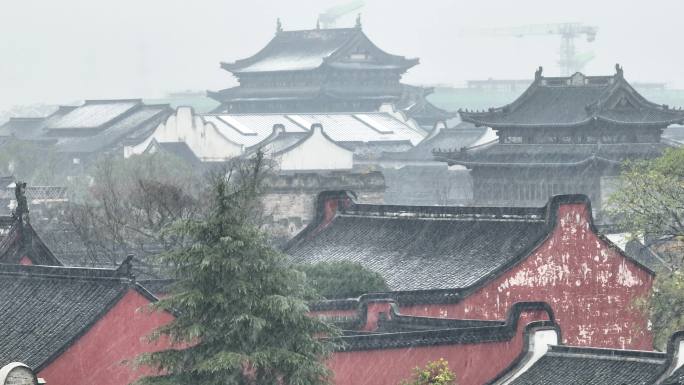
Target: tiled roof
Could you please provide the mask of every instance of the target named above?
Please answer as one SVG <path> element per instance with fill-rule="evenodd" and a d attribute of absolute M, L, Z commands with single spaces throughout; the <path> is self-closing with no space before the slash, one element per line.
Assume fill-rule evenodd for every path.
<path fill-rule="evenodd" d="M 335 60 L 330 62 L 345 68 L 407 68 L 418 63 L 416 60 L 408 60 L 400 56 L 390 55 L 381 51 L 370 42 L 360 28 L 339 28 L 337 29 L 324 29 L 293 31 L 281 31 L 260 51 L 251 57 L 231 63 L 222 63 L 222 68 L 235 73 L 245 73 L 310 70 L 315 69 L 323 65 L 332 57 L 347 48 L 356 44 L 362 44 L 374 50 L 373 60 L 358 62 L 346 60 Z"/>
<path fill-rule="evenodd" d="M 46 365 L 85 332 L 113 306 L 134 284 L 118 270 L 10 265 L 0 265 L 0 342 L 0 362 L 23 362 L 38 371 Z"/>
<path fill-rule="evenodd" d="M 0 264 L 17 264 L 25 256 L 34 264 L 54 266 L 61 266 L 62 264 L 45 244 L 29 223 L 24 223 L 16 219 L 10 215 L 0 216 Z"/>
<path fill-rule="evenodd" d="M 56 111 L 46 117 L 30 118 L 26 118 L 20 117 L 12 118 L 2 126 L 3 132 L 7 134 L 23 140 L 54 142 L 56 138 L 46 136 L 47 131 L 46 127 L 60 119 L 65 115 L 77 108 L 76 106 L 60 106 Z"/>
<path fill-rule="evenodd" d="M 550 233 L 550 224 L 547 220 L 544 208 L 497 208 L 369 205 L 352 203 L 349 207 L 338 207 L 336 216 L 328 224 L 313 223 L 286 246 L 285 250 L 295 263 L 314 263 L 324 261 L 353 261 L 381 274 L 393 291 L 449 289 L 465 288 L 472 285 L 525 255 Z"/>
<path fill-rule="evenodd" d="M 381 160 L 402 160 L 407 161 L 411 160 L 418 161 L 434 161 L 433 149 L 458 149 L 470 146 L 483 136 L 487 132 L 487 128 L 483 127 L 476 127 L 469 123 L 463 123 L 458 126 L 453 128 L 442 128 L 435 134 L 428 137 L 413 148 L 404 152 L 387 152 L 382 154 Z"/>
<path fill-rule="evenodd" d="M 328 97 L 332 98 L 347 99 L 353 99 L 384 102 L 395 101 L 399 103 L 403 90 L 405 86 L 398 83 L 393 85 L 371 86 L 358 86 L 354 87 L 314 85 L 286 87 L 268 87 L 252 88 L 244 86 L 238 86 L 217 91 L 211 91 L 207 94 L 214 99 L 225 101 L 238 102 L 272 101 L 274 100 L 287 101 L 304 100 L 309 101 Z M 309 110 L 309 112 L 314 112 L 318 110 Z"/>
<path fill-rule="evenodd" d="M 55 113 L 43 118 L 13 118 L 3 126 L 2 130 L 19 139 L 44 142 L 55 143 L 58 152 L 67 153 L 89 153 L 107 150 L 129 138 L 147 137 L 172 111 L 168 105 L 148 105 L 137 99 L 123 99 L 119 100 L 89 100 L 79 106 L 61 106 Z"/>
<path fill-rule="evenodd" d="M 357 142 L 366 143 L 407 141 L 415 145 L 425 138 L 425 133 L 420 129 L 398 119 L 387 113 L 379 112 L 369 113 L 316 113 L 280 114 L 213 114 L 201 115 L 205 121 L 214 124 L 218 131 L 231 142 L 250 147 L 260 143 L 272 135 L 274 125 L 279 124 L 283 125 L 286 133 L 308 133 L 313 124 L 321 124 L 327 135 L 337 143 Z"/>
<path fill-rule="evenodd" d="M 491 327 L 502 326 L 506 324 L 506 320 L 485 320 L 463 319 L 452 319 L 431 317 L 409 316 L 400 314 L 397 305 L 392 303 L 390 319 L 383 318 L 379 319 L 377 332 L 382 332 L 386 333 L 399 332 L 430 330 L 459 329 L 481 327 Z M 519 303 L 513 306 L 521 306 Z"/>
<path fill-rule="evenodd" d="M 629 351 L 610 349 L 582 348 L 563 346 L 549 346 L 549 351 L 510 384 L 515 385 L 574 385 L 578 384 L 595 385 L 648 385 L 653 384 L 664 369 L 667 359 L 667 354 L 656 352 Z"/>
<path fill-rule="evenodd" d="M 645 245 L 638 239 L 631 239 L 627 233 L 604 233 L 604 234 L 609 240 L 623 251 L 628 256 L 646 266 L 653 271 L 658 271 L 667 266 L 663 258 L 658 255 L 649 247 Z"/>
<path fill-rule="evenodd" d="M 682 366 L 673 373 L 667 378 L 663 381 L 662 385 L 684 385 L 684 366 Z"/>
<path fill-rule="evenodd" d="M 526 165 L 565 165 L 593 160 L 619 164 L 629 159 L 648 159 L 660 156 L 667 145 L 660 143 L 633 143 L 611 144 L 508 144 L 493 143 L 482 146 L 469 148 L 464 151 L 455 150 L 444 152 L 436 152 L 434 157 L 453 163 L 467 165 L 485 164 Z"/>
<path fill-rule="evenodd" d="M 504 127 L 567 127 L 585 124 L 593 120 L 597 120 L 611 123 L 666 126 L 678 122 L 684 122 L 684 111 L 671 109 L 667 106 L 659 105 L 649 102 L 629 85 L 622 75 L 622 69 L 618 68 L 617 74 L 613 76 L 587 76 L 577 73 L 569 77 L 558 78 L 542 77 L 540 71 L 530 87 L 514 102 L 504 107 L 492 108 L 484 112 L 461 111 L 462 119 L 476 124 L 495 128 Z"/>
<path fill-rule="evenodd" d="M 86 153 L 97 152 L 119 143 L 132 134 L 137 135 L 142 132 L 151 133 L 162 121 L 168 117 L 170 110 L 168 106 L 164 105 L 149 105 L 151 106 L 140 105 L 136 110 L 131 112 L 126 116 L 121 117 L 102 131 L 93 134 L 93 135 L 81 137 L 70 137 L 60 138 L 57 144 L 57 151 L 65 153 Z"/>
<path fill-rule="evenodd" d="M 678 146 L 682 146 L 684 143 L 684 125 L 672 125 L 663 131 L 662 138 Z"/>
<path fill-rule="evenodd" d="M 97 128 L 118 118 L 141 104 L 141 100 L 88 100 L 83 105 L 76 108 L 64 115 L 58 120 L 47 125 L 47 130 L 74 129 L 90 129 Z"/>
<path fill-rule="evenodd" d="M 390 289 L 388 293 L 368 293 L 367 297 L 391 298 L 402 304 L 419 303 L 445 303 L 454 302 L 493 279 L 525 258 L 551 234 L 557 223 L 557 216 L 560 206 L 568 204 L 583 204 L 591 212 L 589 199 L 584 195 L 559 195 L 551 197 L 545 207 L 470 207 L 448 206 L 410 206 L 359 204 L 354 201 L 353 194 L 345 191 L 326 191 L 319 194 L 314 221 L 282 248 L 294 264 L 311 264 L 326 261 L 349 261 L 358 263 L 384 276 Z M 350 301 L 334 301 L 316 306 L 319 310 L 348 308 Z M 593 226 L 593 219 L 588 217 L 591 229 L 606 242 L 610 242 Z M 643 264 L 623 254 L 627 258 L 650 272 Z"/>
<path fill-rule="evenodd" d="M 202 161 L 199 159 L 185 142 L 157 142 L 154 138 L 149 147 L 155 146 L 161 151 L 166 153 L 171 154 L 183 160 L 189 164 L 197 164 Z"/>
<path fill-rule="evenodd" d="M 413 327 L 395 330 L 381 330 L 370 332 L 356 331 L 358 332 L 348 331 L 341 337 L 337 339 L 337 350 L 344 351 L 408 348 L 424 346 L 470 344 L 476 344 L 510 340 L 515 336 L 518 323 L 521 313 L 528 311 L 541 311 L 546 312 L 548 320 L 542 321 L 534 321 L 528 324 L 524 332 L 527 334 L 532 327 L 556 327 L 552 312 L 548 304 L 537 302 L 524 302 L 514 304 L 509 311 L 506 320 L 496 321 L 484 321 L 452 320 L 421 317 L 405 317 L 414 319 L 412 321 L 404 320 L 405 325 L 413 321 Z M 384 321 L 386 325 L 392 321 Z"/>
<path fill-rule="evenodd" d="M 270 136 L 259 143 L 245 149 L 245 155 L 248 156 L 254 153 L 258 150 L 260 150 L 268 155 L 276 155 L 294 146 L 304 139 L 310 136 L 314 131 L 307 132 L 286 132 L 282 130 L 276 130 L 274 127 L 274 131 Z"/>

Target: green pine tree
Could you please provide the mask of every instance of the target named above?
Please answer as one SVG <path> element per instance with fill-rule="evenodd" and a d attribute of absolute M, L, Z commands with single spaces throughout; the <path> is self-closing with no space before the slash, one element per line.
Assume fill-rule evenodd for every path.
<path fill-rule="evenodd" d="M 143 355 L 138 360 L 139 364 L 156 369 L 160 375 L 142 378 L 138 385 L 193 384 L 318 385 L 329 383 L 330 373 L 323 361 L 332 349 L 329 340 L 317 338 L 323 335 L 334 336 L 337 332 L 333 327 L 309 315 L 305 299 L 311 295 L 303 274 L 288 266 L 284 256 L 271 247 L 257 225 L 256 218 L 264 161 L 259 153 L 253 160 L 240 163 L 218 178 L 213 178 L 209 215 L 202 221 L 186 221 L 172 231 L 184 233 L 193 240 L 192 245 L 162 256 L 163 261 L 174 267 L 178 282 L 171 296 L 158 302 L 155 308 L 172 311 L 178 316 L 172 323 L 157 330 L 150 339 L 169 338 L 175 348 Z"/>

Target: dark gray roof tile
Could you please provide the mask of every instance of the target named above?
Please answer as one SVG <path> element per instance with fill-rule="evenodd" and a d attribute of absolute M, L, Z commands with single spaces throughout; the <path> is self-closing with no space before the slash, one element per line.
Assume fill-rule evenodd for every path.
<path fill-rule="evenodd" d="M 515 385 L 574 385 L 578 384 L 591 385 L 652 385 L 664 369 L 666 362 L 666 353 L 629 351 L 609 349 L 579 348 L 564 346 L 551 346 L 549 351 L 510 384 Z"/>
<path fill-rule="evenodd" d="M 0 362 L 22 361 L 36 370 L 40 370 L 105 314 L 133 284 L 115 270 L 9 265 L 0 265 L 0 342 Z"/>
<path fill-rule="evenodd" d="M 546 222 L 543 208 L 532 209 L 381 206 L 355 204 L 349 209 L 340 208 L 336 217 L 320 230 L 305 231 L 288 245 L 285 250 L 295 263 L 314 263 L 324 261 L 348 261 L 357 262 L 384 276 L 392 291 L 411 290 L 454 289 L 470 286 L 526 253 L 550 232 Z"/>
<path fill-rule="evenodd" d="M 664 126 L 684 121 L 684 111 L 671 109 L 648 101 L 629 85 L 622 75 L 622 69 L 618 69 L 617 74 L 613 76 L 587 76 L 577 73 L 569 77 L 552 78 L 542 77 L 540 72 L 530 87 L 517 99 L 511 104 L 498 108 L 492 108 L 485 112 L 474 112 L 462 111 L 461 116 L 464 121 L 495 128 L 504 127 L 566 127 L 580 125 L 596 120 L 614 123 Z"/>

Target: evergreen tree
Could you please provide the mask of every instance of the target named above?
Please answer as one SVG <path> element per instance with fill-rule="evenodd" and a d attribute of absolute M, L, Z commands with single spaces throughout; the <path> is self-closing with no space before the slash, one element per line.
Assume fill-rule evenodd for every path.
<path fill-rule="evenodd" d="M 260 154 L 247 162 L 237 163 L 226 173 L 212 179 L 212 195 L 206 220 L 187 220 L 172 230 L 184 234 L 192 240 L 191 245 L 163 255 L 163 261 L 173 266 L 178 280 L 171 296 L 158 302 L 156 308 L 172 311 L 178 316 L 172 323 L 157 330 L 150 339 L 167 338 L 175 348 L 140 356 L 139 363 L 157 370 L 161 375 L 143 378 L 137 382 L 141 385 L 177 384 L 203 384 L 315 385 L 328 383 L 330 374 L 323 361 L 331 349 L 330 341 L 317 338 L 323 335 L 333 336 L 337 334 L 333 327 L 310 315 L 305 300 L 310 294 L 303 274 L 288 266 L 283 255 L 270 247 L 257 225 L 259 194 L 264 162 Z"/>
<path fill-rule="evenodd" d="M 357 297 L 366 293 L 379 292 L 385 292 L 390 290 L 384 278 L 378 273 L 366 268 L 362 265 L 358 263 L 345 261 L 336 261 L 332 262 L 321 262 L 310 265 L 302 265 L 295 267 L 306 274 L 307 281 L 316 291 L 321 296 L 326 299 L 347 298 Z"/>

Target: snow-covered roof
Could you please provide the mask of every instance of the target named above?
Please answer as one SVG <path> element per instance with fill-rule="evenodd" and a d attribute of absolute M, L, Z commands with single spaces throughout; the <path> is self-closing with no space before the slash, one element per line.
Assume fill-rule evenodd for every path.
<path fill-rule="evenodd" d="M 282 114 L 208 114 L 202 116 L 205 121 L 214 124 L 219 132 L 231 141 L 248 147 L 259 143 L 271 135 L 274 125 L 282 124 L 288 133 L 307 133 L 313 124 L 321 124 L 331 139 L 337 142 L 359 142 L 363 143 L 407 141 L 415 145 L 424 139 L 425 133 L 418 127 L 410 121 L 403 121 L 389 113 L 383 112 L 370 112 L 368 113 L 331 113 L 327 114 L 317 113 Z"/>
<path fill-rule="evenodd" d="M 46 128 L 51 129 L 64 129 L 87 128 L 97 128 L 119 117 L 123 114 L 141 104 L 141 100 L 111 100 L 101 101 L 86 101 L 85 104 L 73 110 L 62 117 L 51 125 Z"/>

